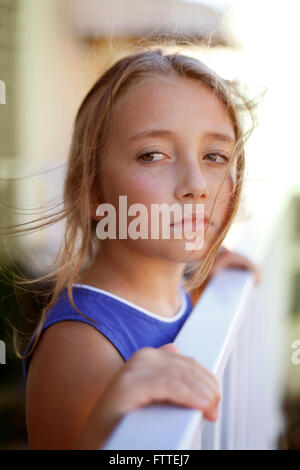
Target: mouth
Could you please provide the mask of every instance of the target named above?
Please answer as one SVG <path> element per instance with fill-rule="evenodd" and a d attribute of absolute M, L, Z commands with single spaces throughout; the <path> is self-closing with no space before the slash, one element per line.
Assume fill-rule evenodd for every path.
<path fill-rule="evenodd" d="M 170 224 L 170 227 L 174 229 L 179 228 L 182 230 L 189 230 L 196 231 L 203 229 L 203 225 L 204 226 L 204 230 L 206 230 L 209 224 L 209 218 L 206 216 L 204 216 L 204 221 L 200 220 L 197 224 L 196 214 L 194 212 L 192 215 L 181 220 L 175 223 Z"/>

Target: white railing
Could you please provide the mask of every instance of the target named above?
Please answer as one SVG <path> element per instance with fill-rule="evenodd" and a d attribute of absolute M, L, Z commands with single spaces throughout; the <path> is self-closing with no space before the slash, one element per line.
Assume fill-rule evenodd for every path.
<path fill-rule="evenodd" d="M 262 274 L 262 282 L 254 287 L 254 276 L 250 272 L 234 269 L 226 269 L 216 275 L 209 283 L 175 340 L 181 354 L 193 357 L 215 374 L 219 382 L 222 395 L 218 420 L 213 422 L 204 419 L 201 411 L 169 404 L 153 404 L 134 410 L 123 417 L 101 449 L 150 449 L 154 450 L 213 449 L 276 449 L 278 438 L 284 427 L 284 419 L 281 407 L 284 389 L 285 371 L 285 330 L 288 313 L 288 250 L 291 234 L 291 190 L 276 196 L 265 189 L 263 206 L 267 211 L 257 209 L 256 214 L 246 226 L 246 230 L 240 242 L 236 247 L 236 251 L 246 254 L 260 266 Z M 270 206 L 266 200 L 268 193 Z"/>

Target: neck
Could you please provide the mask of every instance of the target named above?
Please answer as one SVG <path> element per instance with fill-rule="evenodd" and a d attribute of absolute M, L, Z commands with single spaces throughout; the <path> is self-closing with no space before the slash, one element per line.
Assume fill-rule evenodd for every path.
<path fill-rule="evenodd" d="M 128 245 L 119 240 L 114 240 L 113 247 L 102 242 L 101 249 L 90 267 L 80 275 L 80 278 L 76 282 L 86 283 L 109 291 L 147 309 L 166 317 L 175 315 L 180 307 L 180 299 L 178 291 L 179 286 L 183 280 L 183 274 L 185 263 L 180 263 L 148 255 L 139 251 L 130 249 Z"/>

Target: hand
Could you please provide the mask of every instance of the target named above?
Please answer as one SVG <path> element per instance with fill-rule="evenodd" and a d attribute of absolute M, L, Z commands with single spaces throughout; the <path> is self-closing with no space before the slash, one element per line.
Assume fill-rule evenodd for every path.
<path fill-rule="evenodd" d="M 221 270 L 227 267 L 233 267 L 244 269 L 251 271 L 255 274 L 255 283 L 256 285 L 261 282 L 261 274 L 259 269 L 257 265 L 252 262 L 248 258 L 244 256 L 234 252 L 222 246 L 220 251 L 218 252 L 211 270 L 209 278 L 211 277 Z"/>
<path fill-rule="evenodd" d="M 165 402 L 190 408 L 202 410 L 204 418 L 214 421 L 218 418 L 218 406 L 221 395 L 216 377 L 208 370 L 193 358 L 179 354 L 177 347 L 174 343 L 169 343 L 158 348 L 144 347 L 134 353 L 131 357 L 121 368 L 104 390 L 96 402 L 81 432 L 76 445 L 76 449 L 98 449 L 103 446 L 108 437 L 123 416 L 132 410 L 153 403 L 160 403 Z"/>
<path fill-rule="evenodd" d="M 169 343 L 158 348 L 151 348 L 147 347 L 137 351 L 127 363 L 127 372 L 125 371 L 126 367 L 122 373 L 126 379 L 123 383 L 122 397 L 128 395 L 128 400 L 123 411 L 127 413 L 131 409 L 143 406 L 155 402 L 168 402 L 192 408 L 201 409 L 206 419 L 213 420 L 217 420 L 217 406 L 221 396 L 218 383 L 216 377 L 208 370 L 193 358 L 179 354 L 177 346 L 173 343 Z M 203 402 L 201 405 L 199 400 Z"/>

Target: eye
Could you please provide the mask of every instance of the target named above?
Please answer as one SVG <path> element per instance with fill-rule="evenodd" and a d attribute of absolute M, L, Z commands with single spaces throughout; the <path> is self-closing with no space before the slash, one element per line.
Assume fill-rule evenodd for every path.
<path fill-rule="evenodd" d="M 143 160 L 144 157 L 148 157 L 152 158 L 153 156 L 156 157 L 163 154 L 157 150 L 154 150 L 143 154 L 138 157 L 138 160 L 141 160 L 145 163 L 151 163 L 157 160 L 150 159 L 148 160 Z M 159 161 L 159 158 L 158 160 Z"/>
<path fill-rule="evenodd" d="M 218 163 L 217 160 L 218 157 L 221 158 L 221 162 L 220 160 L 219 163 L 227 163 L 229 160 L 230 159 L 226 156 L 220 153 L 216 153 L 210 153 L 205 156 L 204 159 L 208 159 L 210 161 L 214 163 Z"/>

